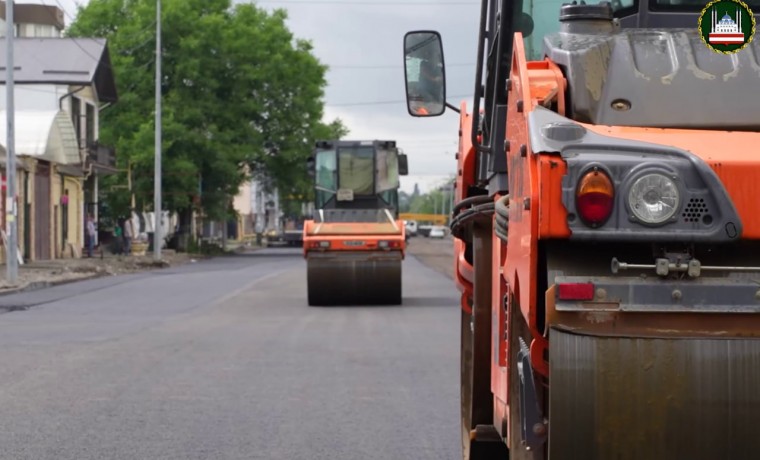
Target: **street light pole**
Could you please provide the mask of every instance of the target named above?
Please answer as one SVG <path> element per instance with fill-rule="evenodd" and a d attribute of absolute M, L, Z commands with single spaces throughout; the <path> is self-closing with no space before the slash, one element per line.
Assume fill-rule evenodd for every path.
<path fill-rule="evenodd" d="M 450 185 L 446 184 L 443 189 L 442 201 L 442 205 L 444 217 L 444 225 L 448 225 L 449 208 L 448 204 L 449 200 L 448 198 L 449 194 L 449 186 Z"/>
<path fill-rule="evenodd" d="M 162 149 L 162 125 L 161 82 L 162 77 L 161 70 L 161 0 L 157 0 L 156 25 L 156 58 L 155 93 L 155 141 L 154 186 L 154 211 L 155 219 L 153 244 L 154 246 L 154 260 L 161 261 L 162 221 L 162 186 L 161 181 L 162 173 L 161 169 L 162 163 L 161 153 Z"/>
<path fill-rule="evenodd" d="M 7 238 L 6 255 L 7 281 L 10 285 L 16 285 L 18 274 L 18 263 L 17 226 L 16 217 L 17 213 L 16 204 L 16 168 L 15 145 L 15 118 L 14 95 L 14 45 L 15 27 L 13 14 L 14 6 L 14 0 L 6 0 L 6 7 L 6 110 L 7 128 L 6 151 L 7 156 L 6 165 L 6 183 L 7 191 L 6 196 L 5 213 Z"/>
<path fill-rule="evenodd" d="M 450 185 L 449 206 L 449 218 L 451 218 L 451 214 L 453 214 L 454 197 L 455 193 L 455 184 L 453 181 Z"/>

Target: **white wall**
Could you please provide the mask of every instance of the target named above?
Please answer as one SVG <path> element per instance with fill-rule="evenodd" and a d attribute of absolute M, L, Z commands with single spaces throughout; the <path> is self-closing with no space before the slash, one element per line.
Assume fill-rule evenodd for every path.
<path fill-rule="evenodd" d="M 14 87 L 14 105 L 15 109 L 20 111 L 27 110 L 43 110 L 47 111 L 59 109 L 59 99 L 68 92 L 68 87 L 64 85 L 22 85 L 16 84 Z M 0 110 L 6 110 L 6 93 L 4 84 L 0 84 Z M 64 109 L 68 105 L 64 102 Z"/>
<path fill-rule="evenodd" d="M 60 106 L 60 98 L 74 90 L 81 88 L 64 85 L 39 84 L 27 85 L 15 85 L 14 98 L 14 106 L 17 111 L 34 111 L 39 110 L 50 111 L 62 109 L 71 116 L 73 102 L 79 102 L 81 106 L 80 130 L 79 137 L 84 140 L 86 136 L 86 126 L 85 122 L 86 108 L 86 102 L 94 105 L 94 140 L 99 139 L 99 112 L 95 93 L 91 87 L 84 88 L 73 95 L 69 95 Z M 0 83 L 0 110 L 6 110 L 6 94 L 4 89 L 5 85 Z"/>
<path fill-rule="evenodd" d="M 15 37 L 41 37 L 45 38 L 56 37 L 61 37 L 61 31 L 52 25 L 42 24 L 20 23 L 16 23 L 16 30 Z M 0 18 L 0 37 L 5 37 L 6 33 L 6 21 Z"/>
<path fill-rule="evenodd" d="M 0 19 L 0 37 L 5 37 L 6 35 L 6 22 L 4 19 Z M 15 36 L 18 36 L 18 24 L 16 24 L 16 32 Z"/>
<path fill-rule="evenodd" d="M 18 28 L 17 35 L 21 37 L 60 37 L 61 35 L 60 31 L 55 27 L 51 25 L 23 23 L 17 25 Z"/>
<path fill-rule="evenodd" d="M 246 215 L 251 213 L 253 209 L 253 206 L 251 198 L 252 181 L 250 180 L 243 183 L 240 187 L 238 193 L 233 200 L 233 207 L 239 214 Z"/>

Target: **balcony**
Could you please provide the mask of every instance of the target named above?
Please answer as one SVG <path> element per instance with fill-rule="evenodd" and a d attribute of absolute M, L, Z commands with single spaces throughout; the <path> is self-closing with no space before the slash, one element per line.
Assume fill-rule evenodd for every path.
<path fill-rule="evenodd" d="M 86 151 L 87 164 L 92 164 L 95 169 L 110 171 L 114 171 L 116 166 L 116 155 L 115 148 L 103 145 L 96 141 L 87 144 Z"/>

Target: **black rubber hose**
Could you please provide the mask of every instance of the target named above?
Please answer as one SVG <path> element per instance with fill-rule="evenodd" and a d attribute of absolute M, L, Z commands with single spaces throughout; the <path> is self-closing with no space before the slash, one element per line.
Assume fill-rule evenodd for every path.
<path fill-rule="evenodd" d="M 505 195 L 494 202 L 494 208 L 496 216 L 495 221 L 494 232 L 502 241 L 506 242 L 508 238 L 509 214 L 509 195 Z"/>
<path fill-rule="evenodd" d="M 494 211 L 494 203 L 489 201 L 490 202 L 476 206 L 475 206 L 462 212 L 452 219 L 450 226 L 451 232 L 453 236 L 458 237 L 462 236 L 460 230 L 466 222 L 480 215 L 491 215 Z"/>
<path fill-rule="evenodd" d="M 457 203 L 452 210 L 452 214 L 456 215 L 462 208 L 472 205 L 477 205 L 494 202 L 490 196 L 486 195 L 476 195 L 464 199 Z"/>
<path fill-rule="evenodd" d="M 494 232 L 498 238 L 505 242 L 505 244 L 508 240 L 508 235 L 502 231 L 500 227 L 496 226 L 498 227 L 494 227 Z"/>

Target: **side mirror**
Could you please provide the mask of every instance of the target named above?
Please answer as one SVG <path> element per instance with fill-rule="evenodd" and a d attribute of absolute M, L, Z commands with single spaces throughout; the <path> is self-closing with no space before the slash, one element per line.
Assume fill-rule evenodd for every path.
<path fill-rule="evenodd" d="M 400 176 L 404 176 L 408 175 L 408 162 L 407 155 L 405 154 L 399 153 L 397 157 L 398 159 L 398 168 L 399 174 Z"/>
<path fill-rule="evenodd" d="M 314 156 L 309 156 L 306 161 L 307 173 L 310 177 L 315 177 L 316 173 L 315 166 L 315 160 Z"/>
<path fill-rule="evenodd" d="M 446 95 L 445 70 L 441 37 L 437 31 L 416 31 L 407 33 L 404 37 L 404 52 L 405 60 L 404 64 L 407 108 L 410 115 L 418 117 L 430 117 L 442 115 L 445 111 Z"/>

